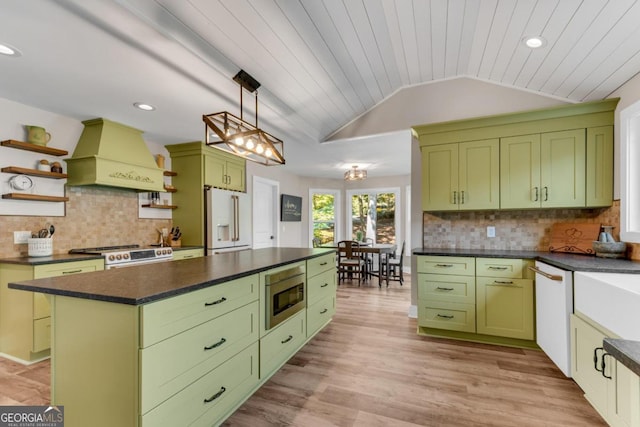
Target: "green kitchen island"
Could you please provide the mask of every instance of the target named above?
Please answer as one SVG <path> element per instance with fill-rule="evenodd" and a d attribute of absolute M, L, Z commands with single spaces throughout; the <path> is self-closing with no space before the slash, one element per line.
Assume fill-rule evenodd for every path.
<path fill-rule="evenodd" d="M 52 335 L 51 392 L 53 405 L 65 405 L 65 426 L 169 426 L 186 425 L 209 426 L 220 424 L 280 368 L 284 363 L 329 322 L 335 312 L 336 288 L 335 250 L 292 248 L 266 248 L 171 262 L 142 265 L 80 275 L 10 283 L 9 288 L 51 294 L 52 318 Z M 274 327 L 267 329 L 265 276 L 293 267 L 301 267 L 305 272 L 305 308 Z"/>

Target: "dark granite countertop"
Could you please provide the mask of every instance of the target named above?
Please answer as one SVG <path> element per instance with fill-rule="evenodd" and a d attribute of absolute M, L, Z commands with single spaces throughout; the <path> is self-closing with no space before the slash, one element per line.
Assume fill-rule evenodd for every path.
<path fill-rule="evenodd" d="M 27 265 L 33 265 L 31 266 L 59 263 L 99 259 L 104 258 L 100 255 L 94 254 L 56 254 L 51 256 L 37 257 L 29 257 L 29 256 L 10 258 L 6 258 L 0 259 L 0 263 Z"/>
<path fill-rule="evenodd" d="M 630 340 L 605 338 L 603 344 L 604 350 L 609 353 L 625 366 L 637 375 L 640 375 L 640 342 Z"/>
<path fill-rule="evenodd" d="M 583 255 L 564 253 L 555 253 L 540 251 L 514 250 L 474 249 L 425 248 L 414 248 L 411 252 L 415 255 L 450 256 L 461 256 L 495 258 L 518 258 L 538 260 L 565 270 L 574 271 L 636 274 L 640 274 L 640 262 L 631 260 L 601 258 L 590 255 Z"/>
<path fill-rule="evenodd" d="M 328 249 L 290 248 L 265 248 L 263 249 L 242 251 L 170 262 L 147 264 L 62 277 L 49 278 L 13 283 L 9 283 L 9 288 L 118 303 L 134 305 L 139 305 L 189 292 L 260 272 L 283 265 L 324 255 L 336 251 Z"/>

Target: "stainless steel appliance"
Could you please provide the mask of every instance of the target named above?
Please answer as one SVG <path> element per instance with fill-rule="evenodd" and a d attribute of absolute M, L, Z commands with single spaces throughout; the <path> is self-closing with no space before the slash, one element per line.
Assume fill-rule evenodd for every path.
<path fill-rule="evenodd" d="M 537 344 L 561 370 L 567 377 L 571 377 L 571 365 L 570 316 L 573 312 L 573 277 L 572 273 L 541 262 L 536 260 L 535 267 L 531 269 L 536 272 L 536 326 Z"/>
<path fill-rule="evenodd" d="M 249 195 L 245 193 L 216 189 L 205 185 L 205 230 L 206 252 L 208 256 L 217 253 L 251 249 L 251 205 Z"/>
<path fill-rule="evenodd" d="M 265 275 L 266 294 L 267 298 L 266 323 L 266 328 L 270 329 L 282 322 L 305 307 L 305 270 L 303 266 L 299 266 L 272 274 Z"/>
<path fill-rule="evenodd" d="M 167 247 L 149 248 L 140 248 L 139 245 L 122 245 L 120 246 L 111 246 L 88 248 L 83 248 L 71 249 L 68 253 L 83 254 L 95 254 L 102 255 L 105 260 L 105 269 L 119 268 L 152 263 L 171 261 L 173 258 L 173 253 L 172 249 Z"/>

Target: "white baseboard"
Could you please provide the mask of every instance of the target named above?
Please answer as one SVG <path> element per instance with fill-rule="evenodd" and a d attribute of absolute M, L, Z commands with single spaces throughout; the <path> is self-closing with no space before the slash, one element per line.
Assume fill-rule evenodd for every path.
<path fill-rule="evenodd" d="M 27 361 L 16 357 L 11 355 L 0 352 L 0 357 L 10 360 L 23 365 L 28 366 L 39 362 L 50 358 L 50 356 L 46 356 L 32 361 Z"/>
<path fill-rule="evenodd" d="M 417 318 L 418 316 L 418 314 L 417 305 L 411 305 L 408 313 L 408 317 L 411 318 Z"/>

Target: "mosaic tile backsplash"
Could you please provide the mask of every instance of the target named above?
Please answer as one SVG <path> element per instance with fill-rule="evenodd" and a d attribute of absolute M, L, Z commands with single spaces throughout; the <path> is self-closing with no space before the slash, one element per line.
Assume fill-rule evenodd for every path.
<path fill-rule="evenodd" d="M 99 187 L 67 187 L 66 194 L 70 199 L 66 204 L 66 217 L 18 216 L 0 216 L 0 258 L 9 258 L 27 255 L 27 244 L 13 244 L 13 231 L 24 230 L 36 231 L 49 222 L 55 225 L 53 252 L 57 254 L 67 253 L 71 248 L 135 244 L 146 245 L 157 242 L 157 229 L 164 227 L 171 227 L 171 220 L 161 219 L 138 219 L 138 195 L 132 191 Z"/>
<path fill-rule="evenodd" d="M 437 248 L 488 249 L 519 250 L 533 250 L 548 251 L 552 224 L 560 222 L 577 222 L 596 223 L 615 226 L 614 237 L 619 241 L 620 208 L 619 201 L 615 201 L 613 207 L 598 209 L 561 209 L 506 211 L 423 213 L 423 246 Z M 640 259 L 640 245 L 628 244 L 628 256 L 633 259 Z M 486 238 L 486 226 L 494 226 L 496 230 L 496 238 Z"/>

